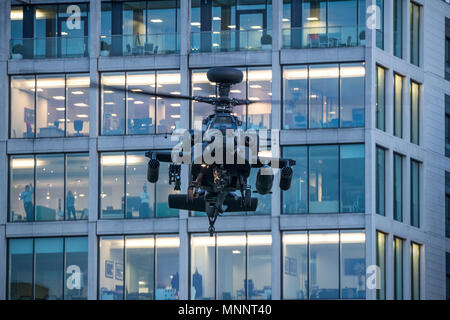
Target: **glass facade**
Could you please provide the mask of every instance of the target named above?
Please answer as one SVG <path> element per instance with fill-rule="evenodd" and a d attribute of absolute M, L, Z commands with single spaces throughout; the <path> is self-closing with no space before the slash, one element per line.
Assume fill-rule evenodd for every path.
<path fill-rule="evenodd" d="M 103 73 L 101 78 L 102 86 L 102 128 L 101 130 L 103 135 L 131 135 L 154 134 L 169 134 L 180 126 L 180 104 L 177 100 L 158 97 L 153 97 L 139 93 L 144 91 L 152 93 L 157 92 L 179 94 L 180 88 L 180 76 L 179 71 L 162 71 L 154 72 L 150 71 L 148 72 L 126 72 Z M 127 93 L 125 90 L 131 90 Z"/>
<path fill-rule="evenodd" d="M 12 76 L 10 82 L 11 93 L 10 106 L 10 138 L 31 138 L 75 136 L 87 136 L 89 133 L 89 92 L 90 80 L 88 74 L 65 74 L 59 75 L 17 76 Z"/>
<path fill-rule="evenodd" d="M 403 221 L 403 156 L 398 154 L 394 153 L 394 174 L 393 178 L 394 200 L 394 219 L 398 221 Z"/>
<path fill-rule="evenodd" d="M 283 70 L 283 129 L 314 128 L 364 127 L 364 114 L 365 98 L 364 94 L 365 86 L 365 63 L 353 63 L 352 64 L 328 65 L 323 64 L 304 66 L 286 66 Z"/>
<path fill-rule="evenodd" d="M 284 232 L 282 237 L 283 247 L 283 263 L 282 267 L 283 283 L 283 299 L 365 299 L 365 234 L 363 230 L 327 230 L 325 231 L 316 231 Z"/>
<path fill-rule="evenodd" d="M 179 52 L 180 8 L 180 0 L 169 0 L 167 1 L 130 1 L 102 2 L 101 13 L 101 28 L 100 47 L 102 56 L 142 55 L 165 54 Z"/>
<path fill-rule="evenodd" d="M 174 193 L 173 186 L 169 185 L 168 176 L 168 165 L 162 164 L 160 168 L 160 180 L 155 184 L 148 183 L 147 178 L 147 166 L 148 158 L 145 157 L 145 151 L 140 152 L 110 152 L 102 153 L 100 157 L 100 175 L 101 179 L 100 204 L 101 211 L 100 215 L 101 219 L 147 218 L 152 217 L 178 217 L 178 209 L 172 209 L 168 207 L 167 197 L 169 193 Z"/>
<path fill-rule="evenodd" d="M 385 131 L 385 95 L 386 91 L 385 86 L 385 69 L 377 65 L 376 92 L 376 128 Z"/>
<path fill-rule="evenodd" d="M 403 136 L 403 123 L 402 119 L 403 105 L 403 77 L 397 74 L 394 74 L 394 109 L 393 107 L 394 113 L 394 135 L 400 138 L 404 137 Z"/>
<path fill-rule="evenodd" d="M 416 227 L 420 227 L 420 193 L 419 189 L 420 179 L 420 163 L 414 160 L 411 160 L 411 202 L 410 206 L 411 210 L 411 225 Z"/>
<path fill-rule="evenodd" d="M 89 211 L 89 189 L 88 185 L 89 173 L 89 163 L 88 154 L 79 153 L 71 154 L 55 154 L 14 156 L 10 156 L 9 203 L 9 222 L 34 221 L 77 220 L 87 219 Z"/>
<path fill-rule="evenodd" d="M 12 59 L 33 58 L 57 58 L 62 57 L 67 58 L 88 56 L 89 10 L 89 4 L 85 3 L 48 4 L 16 6 L 11 6 L 11 30 L 13 30 L 10 43 Z"/>
<path fill-rule="evenodd" d="M 178 261 L 179 257 L 178 253 L 180 242 L 177 235 L 131 235 L 129 236 L 106 236 L 100 237 L 99 246 L 99 289 L 98 298 L 102 300 L 171 300 L 178 299 L 179 289 Z"/>
<path fill-rule="evenodd" d="M 393 0 L 393 42 L 394 40 L 393 47 L 393 52 L 396 57 L 402 58 L 403 54 L 402 52 L 403 46 L 402 41 L 403 43 L 403 9 L 402 5 L 404 0 Z"/>
<path fill-rule="evenodd" d="M 270 129 L 272 126 L 272 72 L 271 67 L 250 67 L 246 68 L 236 68 L 243 72 L 244 77 L 242 82 L 233 86 L 230 92 L 230 97 L 240 99 L 248 99 L 256 102 L 249 105 L 243 105 L 235 107 L 233 112 L 242 120 L 242 130 L 251 130 Z M 216 94 L 215 84 L 208 81 L 206 74 L 207 70 L 192 70 L 191 85 L 192 95 L 197 95 L 214 97 Z M 192 126 L 195 128 L 202 128 L 202 119 L 211 112 L 212 106 L 208 104 L 192 101 Z"/>
<path fill-rule="evenodd" d="M 403 243 L 403 239 L 394 237 L 393 243 L 394 263 L 394 298 L 397 300 L 402 300 L 403 298 Z"/>
<path fill-rule="evenodd" d="M 191 50 L 193 53 L 200 52 L 221 52 L 247 50 L 270 50 L 272 43 L 271 31 L 272 27 L 272 0 L 255 0 L 249 1 L 237 0 L 213 0 L 209 1 L 191 0 Z"/>
<path fill-rule="evenodd" d="M 238 300 L 242 299 L 255 300 L 267 300 L 272 298 L 271 277 L 272 238 L 270 233 L 218 233 L 212 237 L 207 234 L 191 234 L 190 267 L 190 298 L 197 300 L 217 299 L 222 300 Z"/>
<path fill-rule="evenodd" d="M 365 12 L 366 0 L 348 0 L 344 1 L 336 0 L 283 0 L 283 48 L 306 48 L 329 47 L 351 47 L 365 45 Z"/>
<path fill-rule="evenodd" d="M 375 11 L 376 17 L 376 46 L 380 49 L 384 50 L 384 0 L 376 0 L 376 13 Z"/>
<path fill-rule="evenodd" d="M 385 183 L 386 179 L 386 166 L 385 161 L 386 163 L 385 149 L 377 146 L 376 149 L 376 207 L 376 213 L 385 216 L 385 203 L 386 187 Z"/>
<path fill-rule="evenodd" d="M 376 261 L 378 269 L 376 276 L 377 276 L 377 292 L 376 296 L 378 300 L 386 300 L 386 239 L 387 235 L 377 230 L 376 235 L 377 239 L 376 248 Z"/>
<path fill-rule="evenodd" d="M 446 192 L 445 205 L 445 233 L 447 238 L 450 238 L 450 172 L 445 172 L 445 188 Z"/>
<path fill-rule="evenodd" d="M 419 67 L 420 59 L 420 6 L 412 1 L 410 3 L 410 62 L 415 65 Z"/>
<path fill-rule="evenodd" d="M 290 190 L 283 192 L 283 203 L 282 212 L 286 214 L 356 212 L 365 212 L 364 185 L 364 145 L 356 144 L 343 145 L 293 146 L 283 147 L 283 157 L 294 159 L 297 163 Z"/>
<path fill-rule="evenodd" d="M 68 237 L 64 238 L 37 238 L 9 239 L 8 248 L 8 299 L 15 300 L 87 300 L 88 274 L 88 241 L 87 237 Z"/>
<path fill-rule="evenodd" d="M 420 268 L 421 262 L 421 245 L 417 244 L 418 243 L 411 242 L 411 300 L 420 300 L 421 298 L 420 278 L 421 276 L 420 272 L 421 266 Z"/>
<path fill-rule="evenodd" d="M 419 112 L 420 104 L 420 86 L 417 82 L 411 81 L 411 136 L 410 138 L 412 143 L 419 144 L 420 120 L 419 122 L 420 116 L 420 110 Z"/>

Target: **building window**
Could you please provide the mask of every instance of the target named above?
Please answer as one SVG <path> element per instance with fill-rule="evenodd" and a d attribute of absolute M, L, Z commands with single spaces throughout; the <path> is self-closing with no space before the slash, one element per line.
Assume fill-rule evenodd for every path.
<path fill-rule="evenodd" d="M 190 282 L 190 298 L 196 300 L 201 299 L 240 300 L 244 299 L 251 300 L 269 300 L 272 296 L 271 282 L 272 246 L 272 238 L 270 233 L 219 233 L 212 237 L 206 234 L 192 234 L 191 239 Z"/>
<path fill-rule="evenodd" d="M 66 3 L 68 4 L 50 5 L 37 5 L 11 6 L 11 39 L 10 43 L 12 59 L 33 58 L 60 58 L 81 57 L 88 56 L 89 4 L 84 4 L 78 3 L 74 4 Z M 75 22 L 72 21 L 74 16 L 79 17 L 79 23 L 74 26 Z"/>
<path fill-rule="evenodd" d="M 410 203 L 411 211 L 411 225 L 415 227 L 420 227 L 420 163 L 416 161 L 411 159 L 411 205 Z"/>
<path fill-rule="evenodd" d="M 166 134 L 170 133 L 180 125 L 180 104 L 177 100 L 158 97 L 153 97 L 138 93 L 144 91 L 153 93 L 160 92 L 176 94 L 180 94 L 180 75 L 179 71 L 163 71 L 151 72 L 135 72 L 103 73 L 101 78 L 102 86 L 102 135 L 130 135 L 153 134 Z"/>
<path fill-rule="evenodd" d="M 379 66 L 377 66 L 377 70 L 376 93 L 376 128 L 385 131 L 385 69 Z"/>
<path fill-rule="evenodd" d="M 420 271 L 421 257 L 420 259 L 421 254 L 420 253 L 421 247 L 418 243 L 411 242 L 411 299 L 414 300 L 419 300 L 421 299 L 420 294 Z"/>
<path fill-rule="evenodd" d="M 33 221 L 76 220 L 88 219 L 89 191 L 88 185 L 89 177 L 89 154 L 74 154 L 54 154 L 10 156 L 10 184 L 9 217 L 10 222 Z"/>
<path fill-rule="evenodd" d="M 379 275 L 380 279 L 379 283 L 380 287 L 377 290 L 377 300 L 386 300 L 386 234 L 385 234 L 377 230 L 377 244 L 376 248 L 377 252 L 376 253 L 376 262 L 379 269 Z"/>
<path fill-rule="evenodd" d="M 283 147 L 283 157 L 295 159 L 298 164 L 294 173 L 291 188 L 283 193 L 283 214 L 321 213 L 354 212 L 365 212 L 364 185 L 364 145 L 358 144 L 344 145 L 297 146 Z"/>
<path fill-rule="evenodd" d="M 417 144 L 419 144 L 420 120 L 419 122 L 420 115 L 419 117 L 420 93 L 420 86 L 417 82 L 411 81 L 411 142 Z"/>
<path fill-rule="evenodd" d="M 333 230 L 331 231 L 318 231 L 284 232 L 282 237 L 283 247 L 283 263 L 282 267 L 283 287 L 283 299 L 365 299 L 365 234 L 363 230 Z"/>
<path fill-rule="evenodd" d="M 402 35 L 403 31 L 402 24 L 403 26 L 403 10 L 402 6 L 403 0 L 394 0 L 393 3 L 393 35 L 394 45 L 393 43 L 394 56 L 401 58 L 402 58 L 402 45 L 403 39 Z"/>
<path fill-rule="evenodd" d="M 218 1 L 212 1 L 192 0 L 191 7 L 191 52 L 206 52 L 250 50 L 270 50 L 272 43 L 271 31 L 272 27 L 272 0 L 256 0 L 244 2 L 232 0 Z"/>
<path fill-rule="evenodd" d="M 446 299 L 449 300 L 450 300 L 450 253 L 448 252 L 446 252 Z"/>
<path fill-rule="evenodd" d="M 386 175 L 385 164 L 385 149 L 377 146 L 376 149 L 376 213 L 385 216 L 385 191 L 386 193 L 385 184 Z"/>
<path fill-rule="evenodd" d="M 161 165 L 159 174 L 160 176 L 159 180 L 156 184 L 148 183 L 147 179 L 147 166 L 148 158 L 145 157 L 145 152 L 106 152 L 101 154 L 100 159 L 100 168 L 101 186 L 100 197 L 101 219 L 145 218 L 154 217 L 174 217 L 178 216 L 178 210 L 169 208 L 167 201 L 169 193 L 175 192 L 172 185 L 169 185 L 168 176 L 168 165 Z"/>
<path fill-rule="evenodd" d="M 410 51 L 411 49 L 410 56 L 410 62 L 415 65 L 419 67 L 420 59 L 420 6 L 413 2 L 410 2 Z"/>
<path fill-rule="evenodd" d="M 403 220 L 403 182 L 402 184 L 403 178 L 403 156 L 396 153 L 394 153 L 394 176 L 393 180 L 394 194 L 394 220 L 402 222 Z"/>
<path fill-rule="evenodd" d="M 272 111 L 271 107 L 272 83 L 272 72 L 270 67 L 250 67 L 246 68 L 236 68 L 243 72 L 244 76 L 244 81 L 233 86 L 230 92 L 230 98 L 247 99 L 254 101 L 262 101 L 247 105 L 243 105 L 235 107 L 234 111 L 238 117 L 243 121 L 243 130 L 248 130 L 271 129 Z M 191 90 L 193 95 L 211 96 L 216 96 L 216 87 L 215 83 L 209 82 L 206 75 L 207 70 L 192 70 Z M 212 105 L 193 101 L 192 104 L 192 126 L 195 128 L 201 128 L 203 119 L 205 115 L 211 113 Z"/>
<path fill-rule="evenodd" d="M 446 80 L 450 80 L 450 19 L 446 18 L 445 25 L 445 78 Z"/>
<path fill-rule="evenodd" d="M 445 228 L 446 232 L 446 237 L 449 238 L 450 238 L 450 174 L 449 172 L 445 172 L 445 183 L 446 197 L 445 208 L 446 226 Z"/>
<path fill-rule="evenodd" d="M 394 237 L 393 245 L 394 259 L 394 298 L 397 300 L 403 300 L 403 239 L 396 237 Z"/>
<path fill-rule="evenodd" d="M 376 46 L 381 49 L 383 50 L 384 48 L 384 0 L 376 0 L 377 12 L 376 11 L 377 16 L 376 25 L 377 23 L 376 36 Z"/>
<path fill-rule="evenodd" d="M 351 0 L 347 1 L 331 0 L 283 0 L 283 48 L 298 48 L 331 47 L 351 47 L 365 44 L 365 0 Z"/>
<path fill-rule="evenodd" d="M 365 63 L 352 63 L 351 64 L 331 65 L 320 64 L 307 66 L 286 66 L 283 70 L 283 129 L 316 128 L 364 127 L 365 85 Z"/>
<path fill-rule="evenodd" d="M 140 55 L 166 54 L 179 52 L 180 9 L 180 0 L 168 0 L 163 2 L 147 1 L 121 2 L 102 2 L 101 15 L 101 55 L 105 56 Z"/>
<path fill-rule="evenodd" d="M 446 157 L 450 157 L 450 97 L 449 95 L 445 95 L 445 155 Z"/>
<path fill-rule="evenodd" d="M 402 111 L 403 99 L 403 77 L 397 74 L 394 74 L 394 135 L 400 138 L 404 137 L 403 136 L 402 119 L 402 115 L 403 109 Z"/>
<path fill-rule="evenodd" d="M 15 300 L 87 300 L 88 276 L 88 237 L 67 237 L 65 238 L 36 238 L 10 239 L 8 243 L 8 299 Z"/>
<path fill-rule="evenodd" d="M 21 76 L 12 76 L 10 82 L 11 97 L 10 100 L 10 119 L 11 123 L 10 138 L 31 138 L 52 137 L 87 136 L 89 133 L 89 92 L 90 80 L 88 74 L 68 74 L 63 75 Z"/>
<path fill-rule="evenodd" d="M 180 242 L 178 236 L 174 235 L 135 235 L 131 236 L 104 236 L 99 239 L 99 299 L 104 300 L 171 300 L 178 299 L 179 293 L 179 248 Z"/>

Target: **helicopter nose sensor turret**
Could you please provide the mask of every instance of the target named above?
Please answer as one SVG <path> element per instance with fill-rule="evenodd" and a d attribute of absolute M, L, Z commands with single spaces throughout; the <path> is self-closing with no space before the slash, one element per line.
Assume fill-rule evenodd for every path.
<path fill-rule="evenodd" d="M 222 84 L 236 84 L 242 82 L 243 78 L 243 74 L 241 70 L 236 69 L 229 67 L 215 67 L 208 70 L 207 75 L 208 80 L 211 82 Z"/>

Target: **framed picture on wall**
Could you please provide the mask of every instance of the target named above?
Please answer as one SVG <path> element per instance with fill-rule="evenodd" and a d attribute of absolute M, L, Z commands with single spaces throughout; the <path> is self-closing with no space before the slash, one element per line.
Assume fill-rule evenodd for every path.
<path fill-rule="evenodd" d="M 114 277 L 114 262 L 109 260 L 105 260 L 105 277 L 113 279 Z"/>
<path fill-rule="evenodd" d="M 123 280 L 123 264 L 119 263 L 116 263 L 115 266 L 115 279 L 121 281 Z"/>

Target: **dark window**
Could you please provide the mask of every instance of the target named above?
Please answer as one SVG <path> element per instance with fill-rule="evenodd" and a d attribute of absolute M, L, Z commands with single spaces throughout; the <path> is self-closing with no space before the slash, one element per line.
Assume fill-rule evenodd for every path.
<path fill-rule="evenodd" d="M 445 95 L 445 153 L 446 157 L 450 157 L 450 97 L 449 95 Z"/>
<path fill-rule="evenodd" d="M 385 149 L 382 148 L 377 146 L 376 151 L 376 213 L 385 216 L 385 174 L 386 176 L 385 167 Z"/>
<path fill-rule="evenodd" d="M 403 195 L 402 197 L 403 189 L 402 185 L 403 175 L 403 158 L 401 155 L 394 153 L 394 184 L 393 182 L 394 188 L 394 219 L 398 221 L 403 221 L 403 213 L 402 215 L 403 208 L 402 203 L 403 205 Z"/>
<path fill-rule="evenodd" d="M 394 49 L 394 55 L 397 57 L 402 58 L 402 42 L 403 38 L 402 36 L 403 30 L 402 26 L 403 22 L 403 10 L 402 6 L 403 0 L 393 0 L 393 7 L 394 5 L 393 14 L 393 20 L 394 18 L 393 27 L 393 32 L 394 46 L 393 51 Z"/>
<path fill-rule="evenodd" d="M 450 80 L 450 19 L 446 18 L 445 31 L 445 76 L 446 80 Z"/>
<path fill-rule="evenodd" d="M 411 52 L 410 61 L 413 65 L 419 66 L 420 60 L 420 31 L 420 6 L 412 2 L 410 4 L 410 48 Z"/>
<path fill-rule="evenodd" d="M 445 215 L 446 225 L 445 223 L 446 237 L 449 238 L 450 238 L 450 172 L 446 172 L 445 175 L 445 186 L 446 194 L 445 211 Z"/>

